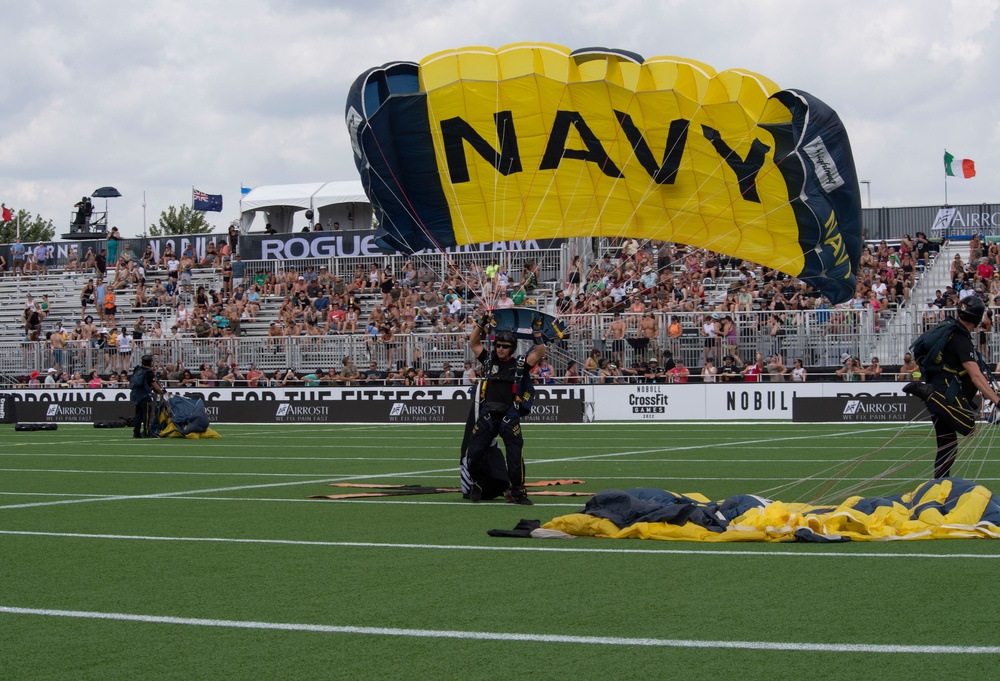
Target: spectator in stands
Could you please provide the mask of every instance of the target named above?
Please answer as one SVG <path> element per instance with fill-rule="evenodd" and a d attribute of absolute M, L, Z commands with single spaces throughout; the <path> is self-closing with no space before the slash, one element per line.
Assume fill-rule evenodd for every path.
<path fill-rule="evenodd" d="M 28 301 L 25 306 L 22 317 L 25 330 L 25 336 L 28 341 L 37 341 L 40 339 L 41 327 L 41 316 L 40 311 L 32 296 L 28 295 Z"/>
<path fill-rule="evenodd" d="M 156 269 L 157 261 L 151 244 L 147 244 L 145 249 L 140 257 L 139 263 L 147 273 Z"/>
<path fill-rule="evenodd" d="M 471 361 L 465 361 L 462 376 L 462 384 L 467 386 L 476 385 L 478 381 L 478 375 L 476 371 L 473 367 Z"/>
<path fill-rule="evenodd" d="M 583 383 L 583 377 L 580 375 L 578 362 L 574 360 L 570 360 L 567 365 L 567 367 L 563 377 L 563 382 L 571 385 Z"/>
<path fill-rule="evenodd" d="M 737 297 L 737 311 L 751 312 L 753 307 L 754 298 L 749 285 L 744 285 L 739 290 Z"/>
<path fill-rule="evenodd" d="M 88 305 L 94 305 L 96 293 L 96 288 L 94 284 L 94 280 L 91 277 L 84 286 L 80 294 L 81 314 L 81 318 L 86 317 L 86 309 Z"/>
<path fill-rule="evenodd" d="M 16 237 L 14 243 L 11 244 L 9 248 L 11 255 L 13 267 L 13 275 L 25 275 L 25 260 L 26 248 L 21 241 L 20 237 Z"/>
<path fill-rule="evenodd" d="M 791 372 L 791 382 L 806 382 L 807 378 L 807 372 L 804 367 L 802 359 L 796 358 L 793 362 L 793 368 Z"/>
<path fill-rule="evenodd" d="M 914 380 L 919 380 L 921 376 L 919 365 L 915 362 L 910 351 L 904 354 L 903 362 L 900 367 L 899 371 L 896 376 L 896 381 L 904 381 L 908 382 Z"/>
<path fill-rule="evenodd" d="M 703 357 L 705 361 L 716 356 L 719 351 L 722 332 L 722 326 L 721 315 L 715 312 L 710 315 L 704 315 L 702 323 L 701 334 L 703 341 Z"/>
<path fill-rule="evenodd" d="M 883 372 L 881 365 L 880 365 L 878 357 L 872 357 L 871 364 L 867 367 L 863 367 L 862 369 L 865 376 L 865 380 L 872 381 L 881 381 Z"/>
<path fill-rule="evenodd" d="M 617 367 L 611 363 L 609 359 L 605 358 L 600 360 L 597 376 L 597 382 L 600 384 L 612 384 L 617 382 L 617 377 L 615 372 Z"/>
<path fill-rule="evenodd" d="M 788 369 L 783 363 L 782 355 L 779 352 L 769 356 L 765 367 L 771 382 L 783 382 Z"/>
<path fill-rule="evenodd" d="M 671 353 L 675 355 L 679 355 L 681 350 L 680 343 L 683 333 L 683 328 L 679 316 L 672 316 L 667 331 L 667 337 Z"/>
<path fill-rule="evenodd" d="M 715 365 L 714 359 L 711 357 L 707 357 L 704 362 L 701 372 L 702 380 L 705 383 L 715 383 L 717 378 L 718 371 Z"/>
<path fill-rule="evenodd" d="M 742 372 L 745 382 L 760 382 L 765 371 L 763 355 L 759 352 L 755 354 L 755 359 L 753 363 L 749 363 L 743 368 Z"/>
<path fill-rule="evenodd" d="M 841 378 L 841 380 L 849 382 L 857 382 L 864 381 L 865 377 L 865 371 L 861 364 L 859 359 L 852 357 L 848 357 L 844 364 L 834 373 Z"/>
<path fill-rule="evenodd" d="M 80 266 L 80 260 L 78 251 L 76 246 L 69 246 L 67 250 L 66 263 L 64 271 L 76 273 L 79 272 Z"/>
<path fill-rule="evenodd" d="M 193 292 L 193 270 L 195 266 L 195 259 L 186 251 L 182 255 L 178 263 L 180 291 L 190 296 Z"/>
<path fill-rule="evenodd" d="M 47 267 L 50 247 L 43 243 L 39 243 L 34 250 L 34 269 L 39 276 L 48 274 Z"/>
<path fill-rule="evenodd" d="M 619 312 L 613 313 L 613 319 L 604 335 L 605 346 L 608 353 L 610 354 L 623 352 L 624 350 L 627 327 Z"/>
<path fill-rule="evenodd" d="M 98 281 L 102 281 L 107 275 L 107 258 L 105 249 L 101 249 L 100 252 L 95 255 L 94 260 L 94 267 Z"/>
<path fill-rule="evenodd" d="M 448 362 L 443 362 L 442 369 L 437 378 L 437 383 L 444 385 L 451 385 L 455 384 L 459 381 L 452 370 L 452 365 Z"/>
<path fill-rule="evenodd" d="M 237 383 L 245 384 L 247 379 L 235 362 L 227 367 L 225 373 L 220 381 L 220 385 L 227 385 L 231 388 L 235 387 Z"/>
<path fill-rule="evenodd" d="M 205 254 L 199 263 L 200 267 L 213 269 L 221 266 L 221 256 L 214 242 L 209 242 L 206 248 Z"/>
<path fill-rule="evenodd" d="M 112 266 L 117 266 L 118 262 L 118 254 L 121 237 L 118 229 L 115 225 L 107 237 L 106 248 L 106 262 Z"/>
<path fill-rule="evenodd" d="M 667 381 L 670 383 L 687 383 L 690 373 L 689 369 L 684 364 L 683 360 L 679 357 L 675 359 L 675 366 L 672 368 L 666 371 L 667 377 Z"/>

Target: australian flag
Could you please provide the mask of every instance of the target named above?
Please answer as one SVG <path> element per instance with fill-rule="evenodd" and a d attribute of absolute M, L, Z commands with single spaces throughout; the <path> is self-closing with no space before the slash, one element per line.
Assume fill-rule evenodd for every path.
<path fill-rule="evenodd" d="M 192 193 L 192 210 L 197 211 L 204 211 L 221 212 L 223 209 L 223 199 L 222 195 L 214 195 L 203 192 L 193 188 Z"/>

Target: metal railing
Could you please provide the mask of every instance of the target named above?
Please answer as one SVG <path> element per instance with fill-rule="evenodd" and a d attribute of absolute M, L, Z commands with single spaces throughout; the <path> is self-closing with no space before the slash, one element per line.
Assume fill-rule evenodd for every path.
<path fill-rule="evenodd" d="M 265 371 L 329 369 L 339 370 L 345 357 L 351 356 L 359 367 L 375 361 L 381 370 L 408 365 L 438 371 L 446 361 L 458 370 L 464 361 L 473 359 L 468 348 L 466 333 L 442 333 L 426 330 L 384 338 L 364 334 L 285 337 L 276 338 L 248 336 L 212 339 L 144 339 L 135 343 L 130 356 L 122 357 L 116 347 L 104 348 L 91 341 L 71 341 L 60 351 L 42 342 L 0 342 L 0 375 L 24 375 L 54 367 L 83 374 L 95 369 L 100 374 L 132 368 L 142 354 L 151 353 L 159 364 L 178 363 L 193 370 L 203 364 L 236 363 L 242 368 L 252 363 Z M 745 361 L 753 361 L 755 352 L 764 354 L 781 353 L 786 359 L 801 358 L 807 366 L 839 365 L 843 354 L 866 357 L 863 350 L 872 344 L 874 320 L 870 310 L 823 310 L 803 313 L 786 313 L 778 326 L 769 327 L 767 322 L 775 320 L 773 313 L 755 312 L 732 313 L 737 333 L 727 338 L 712 339 L 703 335 L 702 324 L 710 316 L 698 313 L 652 313 L 658 329 L 651 339 L 640 338 L 638 322 L 642 315 L 623 313 L 627 331 L 625 339 L 616 340 L 607 332 L 614 316 L 607 314 L 567 316 L 568 337 L 554 343 L 551 360 L 557 373 L 564 371 L 569 360 L 583 361 L 594 348 L 626 367 L 667 349 L 690 367 L 700 366 L 708 356 L 720 363 L 724 354 L 735 353 Z M 674 339 L 667 333 L 673 319 L 680 321 L 683 333 Z"/>

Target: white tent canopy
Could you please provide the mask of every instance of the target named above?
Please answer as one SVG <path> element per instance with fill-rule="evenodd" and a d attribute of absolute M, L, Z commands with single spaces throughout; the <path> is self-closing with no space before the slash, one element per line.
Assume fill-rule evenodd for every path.
<path fill-rule="evenodd" d="M 314 223 L 322 224 L 324 230 L 330 230 L 336 221 L 342 230 L 359 229 L 370 229 L 372 225 L 372 213 L 370 203 L 360 181 L 330 182 L 260 186 L 253 189 L 240 200 L 241 232 L 247 233 L 258 211 L 265 213 L 265 219 L 278 233 L 290 233 L 292 229 L 294 214 L 299 211 L 312 210 Z"/>

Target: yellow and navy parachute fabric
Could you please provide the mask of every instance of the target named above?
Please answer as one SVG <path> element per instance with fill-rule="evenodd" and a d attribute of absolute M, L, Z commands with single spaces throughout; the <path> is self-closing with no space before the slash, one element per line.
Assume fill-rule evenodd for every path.
<path fill-rule="evenodd" d="M 209 426 L 210 422 L 203 400 L 199 398 L 189 398 L 179 395 L 172 395 L 161 403 L 161 407 L 158 415 L 158 437 L 164 438 L 211 439 L 221 438 L 220 434 Z"/>
<path fill-rule="evenodd" d="M 570 49 L 557 45 L 519 43 L 499 48 L 470 47 L 439 52 L 415 62 L 393 62 L 364 72 L 352 84 L 345 110 L 356 163 L 380 226 L 379 244 L 405 252 L 495 241 L 599 236 L 667 240 L 734 255 L 799 277 L 838 303 L 852 296 L 861 248 L 860 190 L 847 133 L 834 110 L 803 90 L 782 90 L 767 77 L 738 68 L 718 72 L 709 65 L 681 57 L 644 58 L 632 52 L 603 48 Z"/>
<path fill-rule="evenodd" d="M 699 494 L 684 495 L 650 488 L 603 491 L 591 498 L 582 512 L 554 518 L 542 527 L 578 536 L 717 542 L 748 541 L 874 541 L 955 538 L 1000 538 L 1000 499 L 983 486 L 956 477 L 927 481 L 908 494 L 867 498 L 854 496 L 834 506 L 816 506 L 767 500 L 751 495 L 738 495 L 716 503 Z"/>

